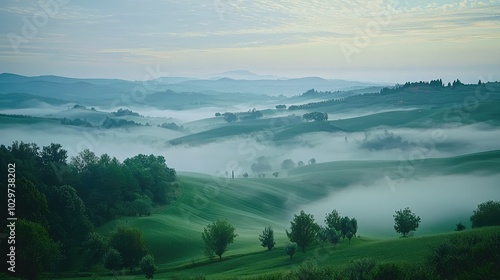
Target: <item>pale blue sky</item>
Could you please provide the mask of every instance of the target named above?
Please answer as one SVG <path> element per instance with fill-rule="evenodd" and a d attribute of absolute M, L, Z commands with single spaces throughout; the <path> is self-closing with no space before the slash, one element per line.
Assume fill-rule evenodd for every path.
<path fill-rule="evenodd" d="M 447 80 L 458 78 L 472 83 L 480 77 L 500 80 L 500 1 L 413 1 L 379 0 L 372 1 L 326 0 L 299 1 L 295 0 L 210 0 L 170 1 L 106 0 L 45 0 L 41 1 L 3 0 L 0 4 L 0 71 L 31 75 L 51 74 L 75 77 L 102 77 L 140 80 L 158 75 L 183 76 L 197 76 L 231 70 L 244 69 L 260 74 L 294 77 L 313 76 L 369 81 L 399 82 L 440 78 Z M 158 69 L 160 73 L 151 75 L 147 69 Z M 53 4 L 44 8 L 38 2 Z"/>

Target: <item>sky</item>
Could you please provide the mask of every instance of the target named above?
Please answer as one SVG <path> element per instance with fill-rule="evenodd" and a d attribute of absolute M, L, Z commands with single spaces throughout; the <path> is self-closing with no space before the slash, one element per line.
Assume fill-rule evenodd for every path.
<path fill-rule="evenodd" d="M 400 83 L 441 78 L 446 81 L 458 78 L 465 83 L 500 79 L 500 0 L 468 1 L 434 0 L 413 1 L 383 0 L 366 1 L 352 0 L 312 0 L 308 1 L 284 0 L 187 0 L 183 1 L 161 0 L 140 1 L 136 0 L 46 0 L 38 1 L 16 0 L 2 0 L 0 4 L 0 71 L 32 76 L 45 75 L 92 78 L 116 78 L 132 80 L 148 80 L 163 76 L 201 77 L 208 74 L 236 70 L 247 70 L 258 74 L 285 77 L 316 76 L 360 81 Z"/>

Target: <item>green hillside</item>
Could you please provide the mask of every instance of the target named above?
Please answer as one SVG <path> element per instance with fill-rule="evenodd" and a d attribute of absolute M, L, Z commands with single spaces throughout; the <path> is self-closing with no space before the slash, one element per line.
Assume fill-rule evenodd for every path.
<path fill-rule="evenodd" d="M 384 174 L 384 170 L 397 168 L 399 161 L 346 161 L 310 165 L 294 169 L 289 172 L 290 178 L 249 178 L 229 179 L 194 173 L 180 173 L 181 194 L 179 199 L 171 205 L 156 209 L 151 216 L 119 218 L 100 227 L 99 231 L 106 235 L 119 225 L 140 228 L 149 249 L 154 256 L 163 276 L 203 274 L 218 279 L 223 276 L 249 275 L 274 271 L 300 263 L 311 255 L 299 253 L 291 262 L 283 253 L 283 247 L 286 241 L 285 231 L 288 227 L 292 212 L 296 210 L 296 205 L 302 205 L 319 200 L 332 191 L 352 183 L 375 178 L 376 174 Z M 360 256 L 368 256 L 383 261 L 422 261 L 430 246 L 436 244 L 447 238 L 445 234 L 406 239 L 385 239 L 377 240 L 365 237 L 355 239 L 350 247 L 343 242 L 325 257 L 325 264 L 331 265 L 344 264 Z M 492 173 L 500 161 L 500 151 L 488 152 L 443 159 L 428 159 L 423 167 L 419 169 L 416 176 L 428 176 L 435 173 L 454 174 L 479 171 Z M 230 245 L 221 262 L 207 263 L 207 259 L 204 255 L 201 233 L 206 225 L 219 218 L 227 219 L 236 229 L 237 237 L 235 243 Z M 273 226 L 278 248 L 266 253 L 258 241 L 258 236 L 266 226 Z M 317 222 L 322 222 L 322 217 L 316 217 Z M 101 274 L 106 272 L 97 269 Z"/>

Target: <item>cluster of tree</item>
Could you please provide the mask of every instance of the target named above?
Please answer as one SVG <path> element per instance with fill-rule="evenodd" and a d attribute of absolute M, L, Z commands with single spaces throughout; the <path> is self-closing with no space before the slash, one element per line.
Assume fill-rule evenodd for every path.
<path fill-rule="evenodd" d="M 346 265 L 326 266 L 319 266 L 311 262 L 305 262 L 291 270 L 273 273 L 270 278 L 275 279 L 332 279 L 345 280 L 349 279 L 380 280 L 419 280 L 426 279 L 430 280 L 453 279 L 497 279 L 500 274 L 500 267 L 498 263 L 500 256 L 500 232 L 496 231 L 488 234 L 479 234 L 475 233 L 454 235 L 448 240 L 431 248 L 422 263 L 402 262 L 403 261 L 378 262 L 374 259 L 365 257 L 353 260 Z M 296 244 L 288 243 L 284 249 L 291 257 L 296 250 Z M 267 278 L 263 275 L 262 279 Z"/>
<path fill-rule="evenodd" d="M 75 104 L 72 109 L 80 109 L 87 110 L 86 106 L 81 105 L 77 104 Z"/>
<path fill-rule="evenodd" d="M 339 93 L 342 91 L 334 91 L 336 92 L 328 91 L 317 91 L 313 88 L 301 94 L 302 97 L 312 97 L 324 95 L 330 95 L 335 93 Z"/>
<path fill-rule="evenodd" d="M 263 156 L 259 156 L 256 160 L 251 166 L 251 170 L 256 174 L 261 175 L 258 177 L 265 177 L 266 172 L 270 172 L 273 168 L 267 157 Z M 298 161 L 296 164 L 292 159 L 285 159 L 281 164 L 281 169 L 289 169 L 294 168 L 298 166 L 300 167 L 305 165 L 306 164 L 302 161 Z M 316 159 L 315 158 L 311 158 L 307 163 L 311 165 L 316 163 Z M 279 172 L 275 172 L 271 174 L 276 178 L 279 176 Z M 248 173 L 246 173 L 242 176 L 246 178 L 248 177 Z"/>
<path fill-rule="evenodd" d="M 225 121 L 229 123 L 234 122 L 239 120 L 238 116 L 234 113 L 226 112 L 221 115 L 223 116 Z"/>
<path fill-rule="evenodd" d="M 276 105 L 275 108 L 279 110 L 284 110 L 288 107 L 286 105 L 282 104 L 278 105 Z"/>
<path fill-rule="evenodd" d="M 281 164 L 281 168 L 284 169 L 289 169 L 297 167 L 301 167 L 305 165 L 306 164 L 302 161 L 301 160 L 296 163 L 291 159 L 285 159 Z M 308 162 L 309 165 L 312 165 L 316 163 L 316 159 L 315 158 L 311 158 Z"/>
<path fill-rule="evenodd" d="M 102 128 L 110 129 L 111 128 L 127 127 L 136 126 L 142 126 L 142 124 L 136 122 L 123 119 L 118 119 L 118 120 L 110 118 L 106 118 L 101 125 Z"/>
<path fill-rule="evenodd" d="M 234 122 L 240 120 L 252 120 L 263 117 L 263 116 L 262 112 L 253 108 L 254 109 L 247 111 L 249 112 L 240 112 L 236 113 L 226 112 L 222 114 L 218 112 L 214 114 L 217 117 L 224 117 L 224 120 L 229 123 Z"/>
<path fill-rule="evenodd" d="M 436 79 L 429 82 L 424 81 L 414 82 L 407 82 L 402 85 L 397 85 L 392 88 L 383 88 L 380 92 L 381 95 L 393 94 L 402 92 L 406 90 L 419 89 L 434 89 L 445 88 L 445 86 L 441 79 Z M 455 88 L 459 86 L 465 86 L 459 79 L 453 81 L 453 83 L 448 82 L 446 88 Z M 481 84 L 481 81 L 478 83 Z"/>
<path fill-rule="evenodd" d="M 163 157 L 140 155 L 127 159 L 122 163 L 106 154 L 99 157 L 87 149 L 67 163 L 67 151 L 59 144 L 52 143 L 41 148 L 36 145 L 17 141 L 8 147 L 0 145 L 0 166 L 6 166 L 12 162 L 19 171 L 16 181 L 16 193 L 23 194 L 16 196 L 16 214 L 19 218 L 16 229 L 18 240 L 23 240 L 19 248 L 16 260 L 20 270 L 27 274 L 24 278 L 35 279 L 40 272 L 50 270 L 57 271 L 71 267 L 76 258 L 72 253 L 94 227 L 119 215 L 149 214 L 152 204 L 164 204 L 173 199 L 177 187 L 175 170 L 167 167 Z M 0 181 L 0 190 L 7 195 L 7 186 L 6 181 Z M 0 176 L 7 178 L 7 169 L 0 169 Z M 7 211 L 2 211 L 1 217 L 6 220 Z M 5 249 L 6 243 L 1 243 L 0 248 Z"/>
<path fill-rule="evenodd" d="M 135 112 L 132 111 L 128 109 L 124 109 L 120 108 L 115 112 L 112 113 L 113 115 L 118 117 L 121 116 L 133 116 L 142 117 L 139 113 Z"/>
<path fill-rule="evenodd" d="M 291 244 L 296 243 L 302 250 L 304 252 L 306 247 L 318 239 L 323 242 L 327 241 L 335 245 L 340 241 L 340 238 L 349 240 L 349 244 L 352 237 L 355 237 L 357 232 L 358 226 L 356 218 L 351 219 L 347 216 L 343 217 L 334 209 L 332 212 L 327 214 L 325 218 L 325 222 L 326 226 L 320 226 L 315 221 L 313 215 L 307 214 L 302 210 L 299 215 L 295 215 L 293 220 L 291 223 L 290 232 L 286 231 L 287 236 L 290 240 Z"/>
<path fill-rule="evenodd" d="M 184 129 L 185 128 L 181 125 L 177 125 L 176 123 L 163 123 L 160 125 L 157 126 L 163 128 L 167 129 L 179 131 L 183 131 Z"/>
<path fill-rule="evenodd" d="M 145 243 L 139 230 L 135 228 L 118 227 L 116 231 L 112 233 L 109 239 L 95 232 L 90 232 L 84 241 L 81 243 L 80 252 L 84 260 L 84 267 L 88 270 L 97 265 L 101 265 L 112 271 L 117 271 L 123 268 L 133 269 L 139 266 L 148 280 L 152 278 L 157 268 L 154 261 L 154 257 L 148 253 Z"/>
<path fill-rule="evenodd" d="M 297 110 L 312 109 L 324 107 L 332 105 L 351 100 L 359 99 L 360 97 L 377 95 L 380 93 L 366 93 L 362 94 L 352 95 L 344 98 L 340 98 L 327 100 L 316 102 L 312 102 L 305 104 L 288 106 L 288 110 L 291 110 L 289 111 Z"/>
<path fill-rule="evenodd" d="M 80 182 L 76 184 L 76 188 L 87 205 L 90 218 L 97 224 L 112 219 L 117 215 L 148 214 L 151 207 L 151 203 L 166 204 L 175 199 L 175 192 L 177 188 L 175 170 L 167 167 L 164 156 L 140 155 L 124 160 L 122 164 L 115 158 L 110 158 L 106 153 L 99 157 L 89 150 L 84 150 L 70 161 L 70 168 L 77 170 Z"/>
<path fill-rule="evenodd" d="M 311 113 L 307 113 L 302 116 L 304 120 L 309 121 L 324 121 L 328 120 L 328 115 L 327 113 L 315 112 L 309 112 Z"/>
<path fill-rule="evenodd" d="M 251 111 L 250 109 L 247 113 L 244 113 L 240 114 L 239 118 L 242 120 L 253 120 L 258 118 L 262 118 L 263 116 L 262 112 L 257 110 L 254 107 Z"/>
<path fill-rule="evenodd" d="M 85 127 L 93 127 L 92 124 L 85 119 L 83 119 L 77 118 L 72 120 L 70 119 L 64 118 L 60 120 L 61 124 L 66 125 L 78 126 Z"/>

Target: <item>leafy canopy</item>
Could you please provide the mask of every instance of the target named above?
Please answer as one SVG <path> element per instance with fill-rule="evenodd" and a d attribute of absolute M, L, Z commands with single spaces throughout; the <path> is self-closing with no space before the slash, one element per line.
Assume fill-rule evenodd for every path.
<path fill-rule="evenodd" d="M 207 225 L 202 234 L 202 238 L 205 243 L 206 248 L 206 252 L 209 257 L 213 257 L 213 254 L 218 255 L 220 260 L 223 254 L 227 249 L 228 244 L 234 243 L 234 238 L 238 236 L 235 232 L 235 228 L 226 220 L 219 220 L 219 219 L 211 224 Z"/>
<path fill-rule="evenodd" d="M 394 227 L 396 231 L 397 232 L 403 235 L 403 237 L 406 237 L 409 232 L 417 229 L 421 220 L 420 217 L 415 214 L 414 214 L 408 207 L 403 210 L 398 210 L 395 215 L 393 215 L 395 223 Z"/>
<path fill-rule="evenodd" d="M 294 219 L 291 222 L 291 232 L 286 231 L 286 233 L 291 242 L 296 242 L 299 247 L 300 247 L 304 253 L 306 247 L 312 243 L 315 239 L 319 230 L 319 226 L 315 222 L 313 215 L 307 214 L 302 210 L 299 215 L 294 215 Z"/>

